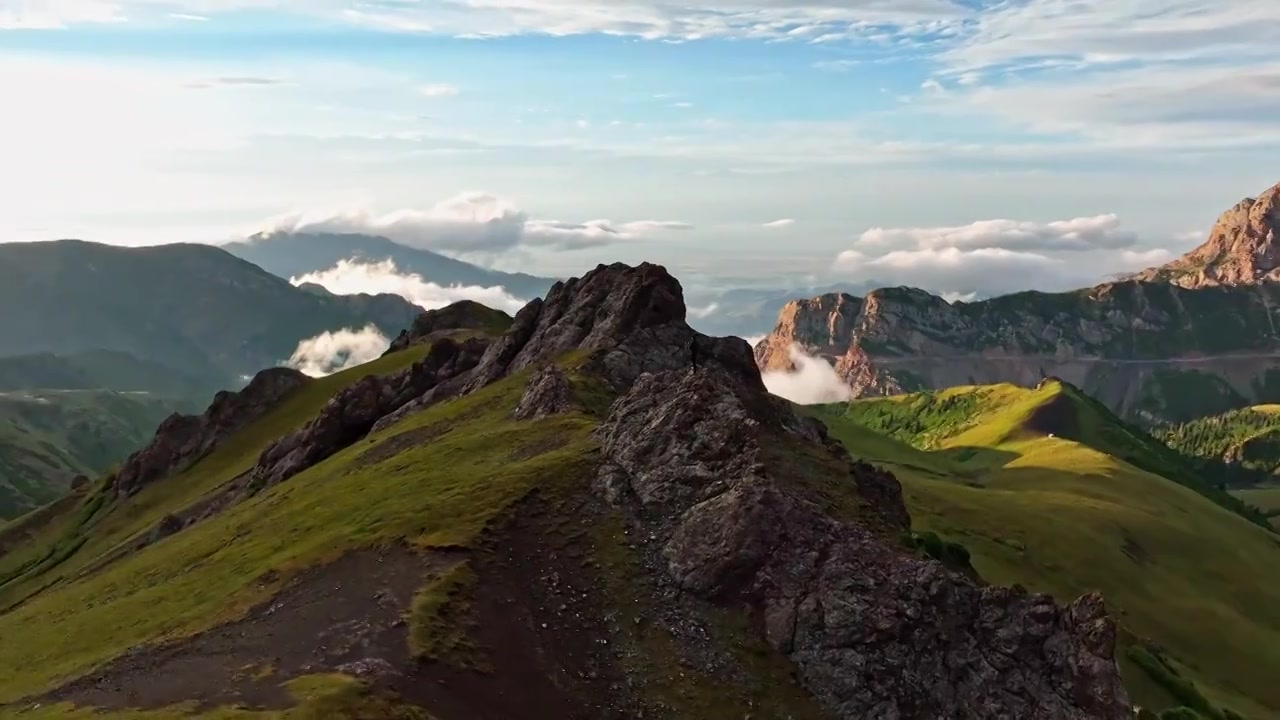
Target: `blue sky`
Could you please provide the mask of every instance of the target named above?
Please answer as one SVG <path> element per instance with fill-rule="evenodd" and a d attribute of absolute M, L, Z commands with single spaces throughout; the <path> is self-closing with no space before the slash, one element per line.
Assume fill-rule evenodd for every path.
<path fill-rule="evenodd" d="M 1198 243 L 1220 210 L 1280 180 L 1280 61 L 1274 50 L 1280 3 L 1264 0 L 508 0 L 0 0 L 0 198 L 0 241 L 72 236 L 123 244 L 221 241 L 269 227 L 368 229 L 491 265 L 552 274 L 573 274 L 602 261 L 651 259 L 692 274 L 732 276 L 763 284 L 876 280 L 962 295 L 1078 285 L 1161 261 Z"/>

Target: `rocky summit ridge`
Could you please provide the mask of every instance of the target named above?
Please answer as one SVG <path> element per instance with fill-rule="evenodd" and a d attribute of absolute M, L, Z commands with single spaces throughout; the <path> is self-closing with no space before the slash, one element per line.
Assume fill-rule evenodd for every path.
<path fill-rule="evenodd" d="M 614 264 L 554 285 L 545 298 L 528 304 L 501 335 L 437 339 L 420 361 L 390 376 L 368 376 L 335 395 L 307 425 L 275 441 L 220 497 L 165 530 L 170 535 L 269 485 L 287 482 L 297 473 L 409 415 L 524 373 L 524 391 L 512 414 L 527 423 L 582 405 L 564 366 L 567 361 L 611 398 L 593 435 L 599 447 L 589 491 L 595 501 L 622 514 L 641 560 L 636 581 L 659 595 L 664 612 L 653 620 L 690 648 L 691 663 L 719 666 L 713 642 L 690 621 L 707 607 L 746 610 L 749 629 L 792 666 L 800 684 L 827 716 L 841 718 L 1023 718 L 1052 720 L 1129 718 L 1132 712 L 1114 660 L 1116 628 L 1098 595 L 1086 595 L 1065 605 L 1018 589 L 987 587 L 916 552 L 902 541 L 911 524 L 894 476 L 851 459 L 816 420 L 800 418 L 788 403 L 766 392 L 749 345 L 739 338 L 707 338 L 688 327 L 682 287 L 662 266 Z M 272 371 L 236 396 L 215 401 L 215 407 L 244 407 L 225 422 L 223 410 L 165 423 L 152 445 L 131 458 L 111 482 L 123 489 L 160 481 L 228 438 L 226 428 L 251 421 L 261 402 L 274 402 L 303 380 Z M 859 301 L 835 301 L 851 313 L 824 331 L 835 339 L 857 322 Z M 652 717 L 619 690 L 612 717 Z M 689 366 L 696 346 L 700 362 L 696 371 Z"/>
<path fill-rule="evenodd" d="M 1180 259 L 1126 279 L 1064 293 L 1023 292 L 975 302 L 950 302 L 922 290 L 904 287 L 877 289 L 861 297 L 839 293 L 789 302 L 782 308 L 773 331 L 754 348 L 761 370 L 792 370 L 795 366 L 792 348 L 827 359 L 857 398 L 963 385 L 1009 383 L 1031 387 L 1047 376 L 1058 376 L 1097 398 L 1120 415 L 1149 424 L 1176 422 L 1237 407 L 1280 399 L 1280 337 L 1276 315 L 1280 303 L 1280 249 L 1275 230 L 1280 217 L 1279 184 L 1256 198 L 1243 201 L 1222 215 L 1206 243 Z"/>
<path fill-rule="evenodd" d="M 1137 280 L 1168 282 L 1188 288 L 1224 285 L 1233 286 L 1280 280 L 1280 182 L 1255 197 L 1245 198 L 1219 216 L 1204 243 L 1173 261 L 1134 275 Z"/>

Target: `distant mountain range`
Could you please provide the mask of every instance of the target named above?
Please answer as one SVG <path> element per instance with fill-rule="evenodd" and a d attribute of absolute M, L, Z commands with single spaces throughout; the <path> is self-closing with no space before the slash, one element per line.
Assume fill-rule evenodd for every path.
<path fill-rule="evenodd" d="M 200 383 L 225 387 L 239 382 L 239 378 L 288 359 L 299 341 L 326 331 L 373 324 L 390 337 L 409 324 L 421 310 L 397 295 L 334 296 L 307 291 L 221 249 L 207 245 L 179 244 L 142 248 L 124 248 L 74 240 L 0 245 L 0 306 L 7 310 L 0 318 L 0 357 L 46 354 L 72 358 L 63 363 L 84 369 L 84 353 L 106 352 L 116 366 L 129 357 L 141 362 L 127 371 L 140 377 L 153 376 L 155 364 Z M 73 384 L 117 385 L 121 379 L 69 380 Z M 56 364 L 37 369 L 45 375 L 60 372 Z M 10 377 L 25 361 L 8 362 Z M 48 386 L 49 378 L 32 377 L 35 386 Z M 0 380 L 6 372 L 0 363 Z"/>
<path fill-rule="evenodd" d="M 287 279 L 331 268 L 344 260 L 359 260 L 371 262 L 390 260 L 403 272 L 420 275 L 423 279 L 446 287 L 455 285 L 489 287 L 501 286 L 517 298 L 528 299 L 542 296 L 556 280 L 522 273 L 510 273 L 487 269 L 430 251 L 399 244 L 385 237 L 353 234 L 271 233 L 254 235 L 244 241 L 224 244 L 223 249 L 280 277 Z"/>
<path fill-rule="evenodd" d="M 756 346 L 757 363 L 767 371 L 793 368 L 790 346 L 829 359 L 857 397 L 966 385 L 1008 382 L 1030 387 L 1046 376 L 1058 376 L 1081 388 L 1121 414 L 1148 423 L 1176 422 L 1251 404 L 1280 401 L 1280 343 L 1275 312 L 1280 309 L 1280 283 L 1274 283 L 1280 264 L 1280 190 L 1279 184 L 1258 197 L 1245 199 L 1220 217 L 1205 244 L 1173 262 L 1116 282 L 1065 293 L 1024 292 L 971 303 L 952 303 L 922 290 L 902 287 L 875 290 L 862 297 L 837 292 L 785 304 L 773 332 Z"/>

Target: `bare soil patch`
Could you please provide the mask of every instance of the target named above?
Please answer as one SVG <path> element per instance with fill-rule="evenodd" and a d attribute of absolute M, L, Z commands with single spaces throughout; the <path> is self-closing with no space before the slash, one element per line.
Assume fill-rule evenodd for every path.
<path fill-rule="evenodd" d="M 411 666 L 403 616 L 420 584 L 458 558 L 450 553 L 418 554 L 401 545 L 385 549 L 352 552 L 329 564 L 307 570 L 295 578 L 271 600 L 256 606 L 245 618 L 171 645 L 138 649 L 40 699 L 45 702 L 68 702 L 107 709 L 161 707 L 194 701 L 202 707 L 238 704 L 249 708 L 283 708 L 293 703 L 280 683 L 295 676 L 336 670 L 373 678 L 396 675 Z"/>

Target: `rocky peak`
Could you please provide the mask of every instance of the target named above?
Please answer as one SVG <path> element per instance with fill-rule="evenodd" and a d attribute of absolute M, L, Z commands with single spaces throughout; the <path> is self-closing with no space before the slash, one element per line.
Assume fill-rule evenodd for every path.
<path fill-rule="evenodd" d="M 401 350 L 412 345 L 428 342 L 445 333 L 466 330 L 501 332 L 511 325 L 512 318 L 502 311 L 489 308 L 479 303 L 468 300 L 463 300 L 438 309 L 425 311 L 416 317 L 410 327 L 401 331 L 397 338 L 392 341 L 387 354 Z"/>
<path fill-rule="evenodd" d="M 715 368 L 700 372 L 643 373 L 597 432 L 604 460 L 594 485 L 599 496 L 626 515 L 645 543 L 646 566 L 665 576 L 655 585 L 671 589 L 663 603 L 688 609 L 688 599 L 747 608 L 769 645 L 792 660 L 802 685 L 837 718 L 1010 717 L 1044 720 L 1119 720 L 1132 714 L 1114 659 L 1116 629 L 1098 595 L 1087 595 L 1063 607 L 1049 597 L 1006 588 L 980 587 L 971 579 L 912 553 L 896 539 L 908 522 L 897 481 L 888 473 L 851 461 L 790 410 Z M 791 476 L 796 468 L 780 467 L 763 452 L 766 442 L 819 442 L 845 466 L 844 492 L 854 490 L 877 515 L 838 519 L 824 511 L 821 499 Z"/>
<path fill-rule="evenodd" d="M 1194 250 L 1167 264 L 1139 273 L 1136 277 L 1141 280 L 1170 282 L 1189 288 L 1222 285 L 1243 285 L 1280 280 L 1280 183 L 1254 198 L 1246 198 L 1219 216 L 1206 241 Z"/>
<path fill-rule="evenodd" d="M 307 376 L 291 368 L 275 367 L 258 372 L 246 387 L 237 392 L 225 391 L 217 393 L 207 410 L 200 416 L 174 414 L 161 423 L 152 442 L 129 457 L 107 484 L 119 495 L 130 496 L 155 481 L 179 472 L 205 456 L 232 434 L 261 417 L 289 394 L 310 381 Z"/>
<path fill-rule="evenodd" d="M 686 308 L 681 284 L 662 266 L 646 263 L 633 267 L 622 264 L 601 265 L 581 277 L 555 283 L 543 300 L 533 300 L 518 313 L 508 332 L 491 346 L 469 381 L 468 390 L 481 387 L 522 369 L 541 364 L 574 350 L 589 353 L 604 378 L 617 388 L 627 388 L 641 372 L 691 367 L 695 345 L 700 364 L 728 368 L 745 383 L 763 389 L 748 343 L 738 338 L 712 338 L 697 333 L 686 323 Z"/>
<path fill-rule="evenodd" d="M 794 370 L 795 366 L 790 349 L 793 344 L 812 350 L 827 348 L 842 348 L 847 346 L 862 310 L 862 299 L 844 293 L 830 293 L 809 299 L 793 300 L 783 306 L 774 329 L 754 350 L 759 366 L 766 370 Z"/>

